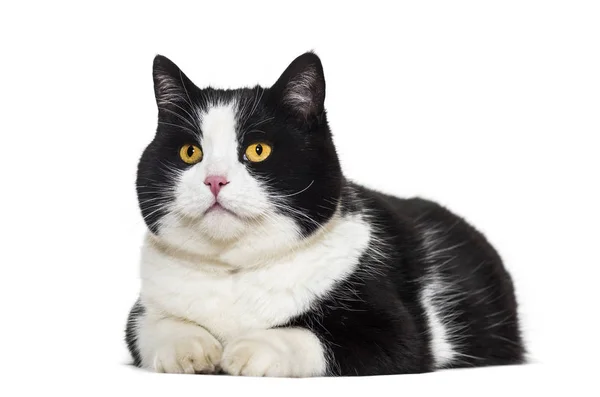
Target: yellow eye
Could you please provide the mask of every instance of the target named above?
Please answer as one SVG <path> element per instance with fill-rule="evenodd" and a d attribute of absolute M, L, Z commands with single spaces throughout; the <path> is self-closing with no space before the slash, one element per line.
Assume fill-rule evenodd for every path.
<path fill-rule="evenodd" d="M 187 145 L 182 146 L 179 152 L 180 157 L 185 163 L 190 164 L 195 164 L 201 161 L 203 157 L 203 154 L 201 150 L 198 146 L 190 144 L 185 144 Z"/>
<path fill-rule="evenodd" d="M 268 158 L 272 151 L 271 146 L 265 143 L 261 142 L 259 143 L 255 143 L 248 146 L 245 152 L 245 155 L 248 160 L 252 162 L 261 162 Z"/>

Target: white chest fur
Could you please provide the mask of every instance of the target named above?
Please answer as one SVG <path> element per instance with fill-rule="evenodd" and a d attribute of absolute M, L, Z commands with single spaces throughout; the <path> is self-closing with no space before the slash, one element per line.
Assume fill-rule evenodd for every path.
<path fill-rule="evenodd" d="M 162 248 L 148 240 L 144 245 L 141 265 L 142 287 L 141 296 L 144 304 L 179 318 L 183 318 L 201 325 L 223 343 L 250 331 L 270 328 L 284 323 L 291 318 L 307 310 L 315 300 L 327 294 L 338 280 L 343 279 L 355 269 L 360 256 L 368 246 L 371 233 L 370 226 L 359 216 L 348 216 L 337 220 L 328 230 L 293 252 L 283 256 L 266 267 L 230 272 L 223 270 L 223 258 L 227 258 L 227 251 L 213 259 L 173 254 L 172 250 Z"/>

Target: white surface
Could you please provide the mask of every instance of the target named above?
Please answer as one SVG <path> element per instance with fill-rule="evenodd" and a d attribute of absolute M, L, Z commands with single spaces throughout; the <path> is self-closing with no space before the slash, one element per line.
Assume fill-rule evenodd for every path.
<path fill-rule="evenodd" d="M 306 1 L 298 4 L 245 2 L 236 5 L 217 0 L 209 2 L 125 3 L 7 3 L 0 6 L 0 32 L 2 36 L 0 166 L 2 181 L 2 250 L 0 286 L 2 360 L 0 388 L 43 391 L 63 391 L 67 394 L 143 393 L 151 395 L 247 393 L 307 395 L 324 392 L 367 394 L 383 389 L 430 394 L 497 394 L 510 390 L 568 390 L 585 389 L 589 395 L 587 369 L 597 366 L 598 348 L 599 203 L 600 15 L 597 2 L 517 1 L 489 2 L 409 2 L 393 6 L 375 1 L 358 6 Z M 284 380 L 162 376 L 140 372 L 122 364 L 128 358 L 122 339 L 126 315 L 138 292 L 137 263 L 144 225 L 137 209 L 134 182 L 137 159 L 155 130 L 156 114 L 151 77 L 152 57 L 159 52 L 171 58 L 199 85 L 232 86 L 272 83 L 295 56 L 312 47 L 322 57 L 327 81 L 327 109 L 345 171 L 354 180 L 400 195 L 422 195 L 442 202 L 477 225 L 499 249 L 515 279 L 528 346 L 535 365 L 380 378 Z"/>

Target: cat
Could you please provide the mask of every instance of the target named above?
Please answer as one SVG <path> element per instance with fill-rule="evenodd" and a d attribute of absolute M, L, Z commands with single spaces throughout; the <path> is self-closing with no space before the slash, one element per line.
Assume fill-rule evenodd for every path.
<path fill-rule="evenodd" d="M 308 52 L 295 59 L 271 87 L 231 89 L 198 88 L 172 61 L 158 54 L 153 62 L 153 79 L 158 112 L 157 133 L 140 158 L 136 183 L 140 209 L 148 229 L 141 252 L 141 293 L 127 320 L 126 341 L 135 365 L 157 372 L 178 373 L 223 373 L 233 375 L 295 377 L 402 374 L 430 372 L 437 369 L 524 363 L 525 359 L 513 283 L 498 254 L 480 232 L 442 206 L 421 198 L 401 199 L 354 184 L 343 175 L 325 113 L 325 82 L 322 64 L 316 53 Z"/>

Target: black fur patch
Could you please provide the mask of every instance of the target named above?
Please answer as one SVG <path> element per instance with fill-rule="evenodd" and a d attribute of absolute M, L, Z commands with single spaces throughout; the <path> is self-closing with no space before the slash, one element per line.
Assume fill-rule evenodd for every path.
<path fill-rule="evenodd" d="M 131 354 L 133 359 L 133 363 L 136 367 L 141 365 L 141 359 L 139 349 L 137 345 L 137 322 L 141 316 L 145 315 L 145 309 L 139 298 L 132 308 L 129 315 L 126 328 L 126 333 L 125 337 L 126 343 Z"/>

